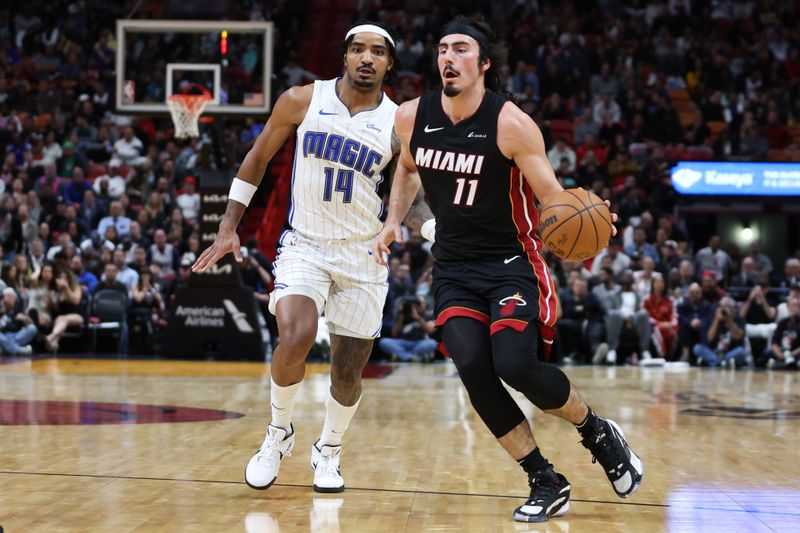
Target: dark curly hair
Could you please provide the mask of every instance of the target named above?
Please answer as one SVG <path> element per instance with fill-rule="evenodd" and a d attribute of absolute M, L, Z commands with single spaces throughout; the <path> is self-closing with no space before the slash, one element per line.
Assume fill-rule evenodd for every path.
<path fill-rule="evenodd" d="M 375 25 L 385 30 L 391 37 L 395 44 L 386 39 L 386 45 L 389 51 L 393 64 L 392 68 L 387 71 L 383 79 L 383 84 L 389 83 L 395 78 L 396 74 L 402 66 L 397 54 L 395 45 L 398 41 L 398 37 L 396 31 L 390 26 L 384 23 L 361 19 L 352 24 L 345 33 L 346 34 L 353 28 L 362 25 Z M 343 58 L 345 56 L 354 36 L 354 35 L 344 40 L 340 47 L 339 56 Z"/>

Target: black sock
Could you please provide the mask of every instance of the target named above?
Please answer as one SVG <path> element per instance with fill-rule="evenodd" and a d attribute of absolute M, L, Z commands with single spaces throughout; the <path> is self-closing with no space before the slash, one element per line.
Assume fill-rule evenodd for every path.
<path fill-rule="evenodd" d="M 581 423 L 576 425 L 576 428 L 581 436 L 585 438 L 590 435 L 596 424 L 598 416 L 588 407 L 588 412 L 586 417 Z"/>
<path fill-rule="evenodd" d="M 526 473 L 531 474 L 540 471 L 547 467 L 549 463 L 542 455 L 538 447 L 532 450 L 529 454 L 522 459 L 518 461 L 518 463 Z"/>

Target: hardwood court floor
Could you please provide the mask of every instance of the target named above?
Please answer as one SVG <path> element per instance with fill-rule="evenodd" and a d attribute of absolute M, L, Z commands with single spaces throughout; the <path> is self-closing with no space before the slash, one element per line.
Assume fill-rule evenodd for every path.
<path fill-rule="evenodd" d="M 596 411 L 617 420 L 646 464 L 643 488 L 627 501 L 618 499 L 568 423 L 531 410 L 543 452 L 573 484 L 570 514 L 545 524 L 516 524 L 510 516 L 527 492 L 526 479 L 473 412 L 451 365 L 400 365 L 386 378 L 365 380 L 361 407 L 345 440 L 342 468 L 349 490 L 339 495 L 319 495 L 312 492 L 308 453 L 322 426 L 327 382 L 325 365 L 309 365 L 308 377 L 298 397 L 295 420 L 297 443 L 293 456 L 285 460 L 277 483 L 267 491 L 254 491 L 242 483 L 244 466 L 262 440 L 268 403 L 268 373 L 264 365 L 245 363 L 202 363 L 44 359 L 0 363 L 0 457 L 0 523 L 7 532 L 125 532 L 132 531 L 265 532 L 526 531 L 579 533 L 681 531 L 800 531 L 800 373 L 697 370 L 674 372 L 657 369 L 575 367 L 565 369 Z M 202 420 L 212 411 L 183 411 L 183 407 L 224 411 L 218 419 L 177 423 L 182 416 Z M 156 423 L 159 417 L 175 417 L 174 423 Z"/>

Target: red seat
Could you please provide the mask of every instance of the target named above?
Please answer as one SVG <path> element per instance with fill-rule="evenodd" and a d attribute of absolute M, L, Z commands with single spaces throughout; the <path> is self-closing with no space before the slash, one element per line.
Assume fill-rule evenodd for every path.
<path fill-rule="evenodd" d="M 96 178 L 100 176 L 108 174 L 108 169 L 105 164 L 89 163 L 88 168 L 87 176 L 86 176 L 89 181 L 93 183 Z"/>
<path fill-rule="evenodd" d="M 687 148 L 686 155 L 686 159 L 693 161 L 709 161 L 713 159 L 713 150 L 706 146 L 691 146 Z"/>
<path fill-rule="evenodd" d="M 554 141 L 560 137 L 564 137 L 566 141 L 570 146 L 574 146 L 574 130 L 572 121 L 563 119 L 552 119 L 548 121 L 548 125 L 550 128 L 552 137 Z"/>
<path fill-rule="evenodd" d="M 683 160 L 687 158 L 684 152 L 681 147 L 675 146 L 668 146 L 665 150 L 665 158 L 669 161 L 673 162 Z"/>

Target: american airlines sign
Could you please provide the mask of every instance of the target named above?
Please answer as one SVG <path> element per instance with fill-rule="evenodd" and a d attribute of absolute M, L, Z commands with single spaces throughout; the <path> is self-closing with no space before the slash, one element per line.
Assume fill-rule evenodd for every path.
<path fill-rule="evenodd" d="M 259 325 L 257 304 L 251 289 L 243 287 L 206 285 L 202 287 L 192 286 L 179 288 L 176 293 L 171 315 L 164 338 L 164 354 L 176 356 L 206 356 L 242 358 L 241 357 L 263 358 L 263 341 Z M 205 276 L 200 279 L 210 279 Z"/>
<path fill-rule="evenodd" d="M 255 330 L 248 321 L 246 313 L 240 311 L 231 299 L 223 299 L 223 307 L 213 306 L 192 306 L 178 305 L 174 312 L 174 316 L 183 318 L 185 327 L 212 328 L 224 328 L 226 312 L 230 317 L 237 330 L 241 333 L 253 333 Z"/>

